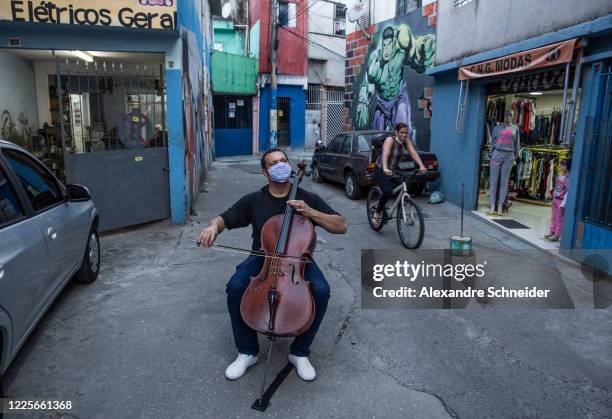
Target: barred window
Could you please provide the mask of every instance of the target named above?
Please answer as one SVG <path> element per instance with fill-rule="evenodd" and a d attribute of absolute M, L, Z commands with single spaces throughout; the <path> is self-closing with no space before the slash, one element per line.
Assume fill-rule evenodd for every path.
<path fill-rule="evenodd" d="M 472 1 L 473 0 L 453 0 L 453 8 L 458 8 Z"/>
<path fill-rule="evenodd" d="M 342 4 L 335 4 L 334 30 L 334 34 L 338 36 L 345 36 L 346 32 L 346 6 Z"/>
<path fill-rule="evenodd" d="M 422 0 L 397 0 L 396 7 L 396 15 L 402 15 L 407 14 L 417 9 L 422 7 Z"/>
<path fill-rule="evenodd" d="M 308 90 L 306 106 L 306 110 L 321 110 L 321 85 L 317 84 L 308 84 Z"/>

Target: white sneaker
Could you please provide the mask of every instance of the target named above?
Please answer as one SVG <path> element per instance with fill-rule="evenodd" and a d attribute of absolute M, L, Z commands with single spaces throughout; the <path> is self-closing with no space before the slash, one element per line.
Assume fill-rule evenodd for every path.
<path fill-rule="evenodd" d="M 248 368 L 256 363 L 258 359 L 257 356 L 244 354 L 239 353 L 235 361 L 230 364 L 227 368 L 225 372 L 225 377 L 231 380 L 235 380 L 239 378 L 244 375 Z"/>
<path fill-rule="evenodd" d="M 297 373 L 300 378 L 306 381 L 313 381 L 316 377 L 316 373 L 314 368 L 309 361 L 308 357 L 300 357 L 290 354 L 289 353 L 288 359 L 296 368 Z"/>

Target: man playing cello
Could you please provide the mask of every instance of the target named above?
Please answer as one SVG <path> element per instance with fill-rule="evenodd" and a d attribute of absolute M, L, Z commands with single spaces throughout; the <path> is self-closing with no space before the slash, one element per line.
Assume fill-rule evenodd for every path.
<path fill-rule="evenodd" d="M 262 228 L 268 219 L 279 214 L 283 214 L 288 203 L 301 215 L 310 219 L 315 226 L 319 226 L 334 234 L 344 234 L 348 230 L 344 217 L 338 214 L 317 195 L 299 188 L 295 200 L 286 201 L 291 189 L 290 177 L 291 169 L 286 153 L 280 149 L 272 149 L 265 152 L 261 159 L 262 173 L 268 180 L 268 185 L 243 197 L 225 212 L 211 220 L 209 226 L 202 231 L 198 240 L 203 247 L 210 247 L 218 236 L 225 228 L 230 229 L 252 225 L 252 250 L 258 251 L 261 247 L 260 238 Z M 228 309 L 230 316 L 235 344 L 238 350 L 238 357 L 226 368 L 225 375 L 228 379 L 239 379 L 248 368 L 257 362 L 259 349 L 257 333 L 246 325 L 241 316 L 240 307 L 242 297 L 249 284 L 251 277 L 257 275 L 262 268 L 264 261 L 263 257 L 252 255 L 236 267 L 236 272 L 230 279 L 226 287 Z M 311 346 L 325 313 L 330 295 L 330 288 L 323 274 L 313 260 L 305 267 L 305 277 L 310 283 L 315 302 L 315 317 L 311 327 L 303 334 L 296 337 L 290 347 L 289 361 L 295 366 L 298 374 L 303 380 L 310 381 L 315 378 L 316 373 L 308 358 Z"/>

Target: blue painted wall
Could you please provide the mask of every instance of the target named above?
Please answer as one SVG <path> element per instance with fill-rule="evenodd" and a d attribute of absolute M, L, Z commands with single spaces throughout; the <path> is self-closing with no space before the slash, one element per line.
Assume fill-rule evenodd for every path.
<path fill-rule="evenodd" d="M 212 160 L 212 146 L 209 141 L 208 127 L 205 126 L 207 107 L 204 103 L 209 94 L 209 86 L 206 81 L 210 60 L 208 55 L 210 50 L 204 36 L 209 24 L 203 20 L 205 16 L 209 16 L 208 10 L 203 10 L 202 7 L 208 7 L 208 3 L 195 0 L 177 1 L 178 28 L 181 38 L 180 70 L 172 72 L 173 84 L 168 80 L 167 90 L 176 96 L 171 105 L 177 109 L 171 114 L 168 109 L 168 125 L 176 125 L 174 135 L 168 135 L 173 139 L 173 143 L 169 143 L 169 160 L 176 165 L 170 165 L 171 200 L 172 222 L 179 225 L 187 219 L 191 205 L 198 198 L 200 181 L 205 175 L 208 166 Z M 185 132 L 184 126 L 192 127 Z"/>
<path fill-rule="evenodd" d="M 599 60 L 612 60 L 612 35 L 591 39 L 586 56 L 594 56 L 593 62 L 587 62 L 583 67 L 581 99 L 581 107 L 577 124 L 575 142 L 573 150 L 572 165 L 567 203 L 563 229 L 564 233 L 561 239 L 561 253 L 565 255 L 582 261 L 587 258 L 591 263 L 595 260 L 605 261 L 604 265 L 599 268 L 612 274 L 612 248 L 612 231 L 603 227 L 581 222 L 581 210 L 583 206 L 584 178 L 587 174 L 584 160 L 587 156 L 587 148 L 591 141 L 588 119 L 596 116 L 596 105 L 599 94 L 598 87 L 598 81 L 601 68 L 594 66 Z M 597 254 L 600 259 L 592 259 L 593 253 Z M 579 233 L 581 223 L 583 225 L 582 234 Z M 602 252 L 594 249 L 608 249 Z"/>
<path fill-rule="evenodd" d="M 21 38 L 22 48 L 35 49 L 54 49 L 103 51 L 152 52 L 162 53 L 171 50 L 178 36 L 178 32 L 173 30 L 155 30 L 129 29 L 117 27 L 100 27 L 57 25 L 0 21 L 0 38 L 7 40 L 12 37 Z"/>
<path fill-rule="evenodd" d="M 461 184 L 465 184 L 465 209 L 475 209 L 478 195 L 478 182 L 481 144 L 484 133 L 485 91 L 484 85 L 475 83 L 470 86 L 469 99 L 463 133 L 458 135 L 455 128 L 459 90 L 456 72 L 436 76 L 434 87 L 434 109 L 431 122 L 431 135 L 430 150 L 438 156 L 441 172 L 441 176 L 433 188 L 442 190 L 448 201 L 459 205 L 461 201 Z"/>
<path fill-rule="evenodd" d="M 203 31 L 202 24 L 202 4 L 201 0 L 182 0 L 177 2 L 177 14 L 178 20 L 177 24 L 180 32 L 181 27 L 188 29 L 196 35 L 196 41 L 200 55 L 204 49 L 204 40 L 202 35 Z"/>
<path fill-rule="evenodd" d="M 168 130 L 169 181 L 170 187 L 171 218 L 173 223 L 178 224 L 184 221 L 186 204 L 185 181 L 185 168 L 184 155 L 185 151 L 183 125 L 183 117 L 182 96 L 175 94 L 167 94 L 167 109 L 166 114 Z M 182 92 L 182 70 L 166 70 L 166 80 L 167 92 Z"/>
<path fill-rule="evenodd" d="M 218 157 L 235 156 L 252 155 L 253 151 L 252 130 L 251 128 L 246 128 L 244 129 L 215 129 L 215 156 Z"/>
<path fill-rule="evenodd" d="M 306 94 L 302 86 L 278 85 L 278 97 L 290 97 L 290 147 L 293 149 L 304 149 L 305 137 Z M 268 136 L 269 138 L 269 121 L 271 94 L 271 90 L 268 85 L 260 92 L 259 150 L 262 151 L 269 149 Z"/>

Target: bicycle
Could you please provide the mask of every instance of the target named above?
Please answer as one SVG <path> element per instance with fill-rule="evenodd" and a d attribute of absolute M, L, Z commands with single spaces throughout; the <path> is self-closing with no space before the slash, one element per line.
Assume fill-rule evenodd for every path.
<path fill-rule="evenodd" d="M 377 208 L 379 200 L 382 195 L 382 191 L 379 186 L 373 186 L 369 191 L 367 197 L 367 210 L 368 222 L 373 230 L 378 231 L 391 219 L 396 218 L 397 222 L 397 229 L 403 246 L 408 249 L 417 249 L 421 244 L 424 237 L 424 218 L 420 208 L 411 197 L 408 191 L 408 183 L 418 179 L 420 175 L 419 171 L 407 173 L 402 171 L 394 171 L 402 178 L 402 182 L 393 191 L 394 195 L 398 194 L 390 208 L 387 206 L 383 212 L 382 218 L 378 224 L 373 224 L 373 215 Z"/>

